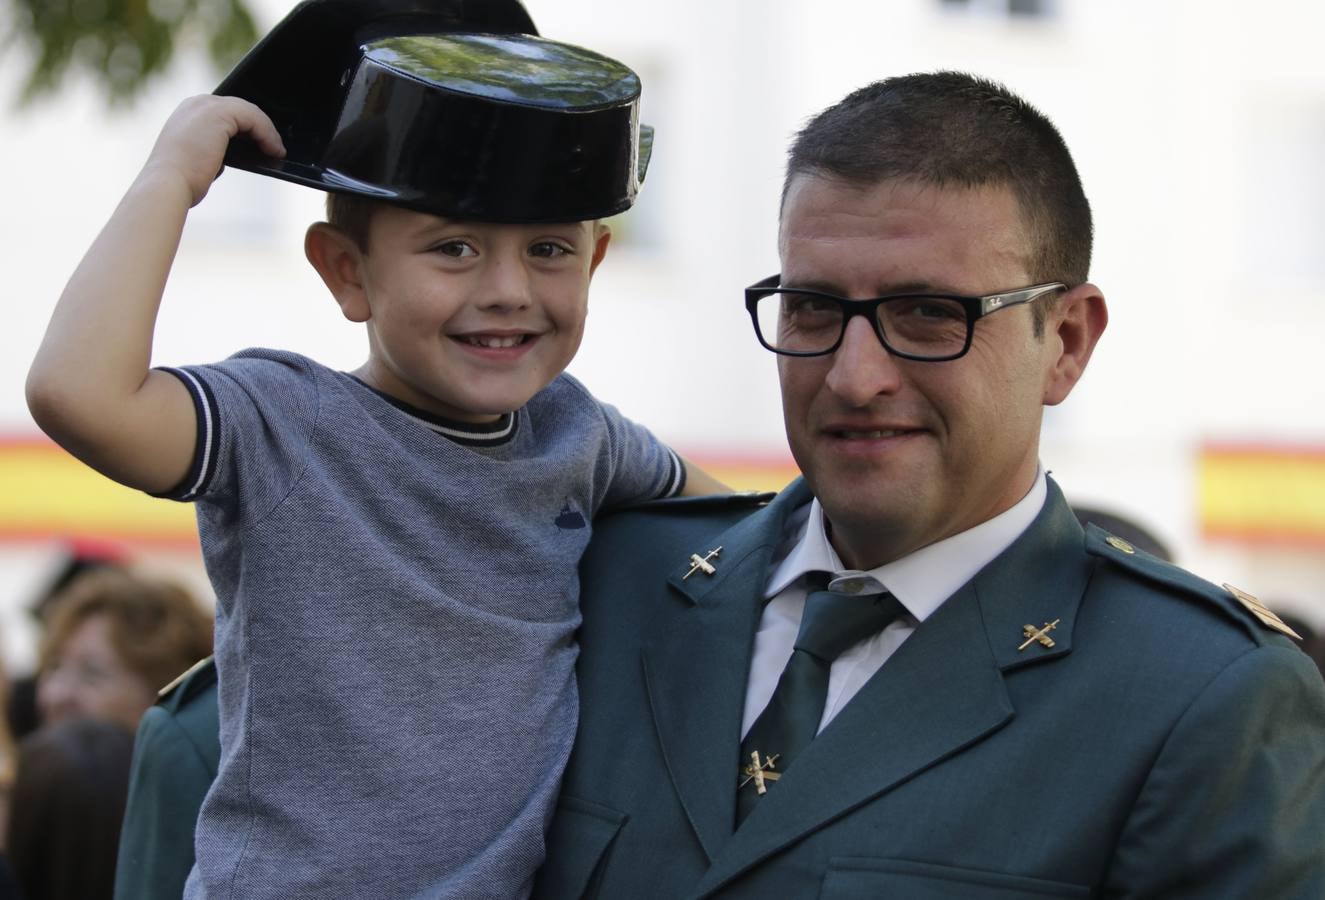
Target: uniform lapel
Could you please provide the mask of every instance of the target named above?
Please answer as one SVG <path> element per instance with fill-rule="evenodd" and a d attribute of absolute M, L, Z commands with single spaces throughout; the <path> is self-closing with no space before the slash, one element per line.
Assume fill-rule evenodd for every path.
<path fill-rule="evenodd" d="M 700 572 L 683 579 L 690 566 L 683 565 L 667 579 L 676 604 L 645 646 L 643 657 L 646 690 L 670 780 L 707 855 L 713 860 L 732 837 L 741 722 L 752 644 L 763 605 L 763 590 L 773 549 L 781 538 L 785 516 L 809 499 L 809 492 L 799 483 L 784 491 L 767 507 L 713 538 L 712 545 L 694 548 L 701 557 L 713 547 L 723 547 L 712 576 Z"/>
<path fill-rule="evenodd" d="M 1071 652 L 1077 616 L 1092 570 L 1091 558 L 1084 552 L 1085 534 L 1054 481 L 1050 478 L 1045 508 L 1025 534 L 973 579 L 993 658 L 1003 672 L 1056 659 Z M 1042 631 L 1048 643 L 1031 636 Z"/>
<path fill-rule="evenodd" d="M 718 856 L 695 893 L 702 897 L 820 827 L 957 754 L 1006 725 L 1016 715 L 1003 681 L 1003 670 L 1057 658 L 1071 650 L 1071 627 L 1089 575 L 1082 560 L 1080 530 L 1053 482 L 1045 508 L 1022 537 L 940 607 L 904 644 L 864 688 L 798 758 L 795 765 L 762 800 Z M 1018 653 L 1023 625 L 1044 617 L 1060 619 L 1052 649 L 1039 644 Z M 1068 549 L 1075 540 L 1076 553 L 1055 551 Z"/>

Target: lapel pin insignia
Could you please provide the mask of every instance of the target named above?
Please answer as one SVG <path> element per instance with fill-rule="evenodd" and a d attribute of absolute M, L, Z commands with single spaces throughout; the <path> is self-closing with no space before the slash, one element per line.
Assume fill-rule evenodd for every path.
<path fill-rule="evenodd" d="M 1046 648 L 1051 648 L 1055 646 L 1054 640 L 1047 634 L 1056 628 L 1061 620 L 1056 618 L 1053 622 L 1048 622 L 1038 629 L 1032 625 L 1028 624 L 1023 627 L 1023 632 L 1027 639 L 1017 649 L 1022 651 L 1037 641 Z"/>
<path fill-rule="evenodd" d="M 696 553 L 692 553 L 689 560 L 692 565 L 689 571 L 683 576 L 682 580 L 685 580 L 696 573 L 701 571 L 708 576 L 712 576 L 716 571 L 714 566 L 710 561 L 717 558 L 723 548 L 720 546 L 711 550 L 702 558 Z"/>
<path fill-rule="evenodd" d="M 755 751 L 751 753 L 751 764 L 742 768 L 741 773 L 746 776 L 738 786 L 738 790 L 753 782 L 755 786 L 757 794 L 762 795 L 767 792 L 766 782 L 776 781 L 780 778 L 780 774 L 774 771 L 775 763 L 780 754 L 771 754 L 761 760 L 759 752 Z"/>

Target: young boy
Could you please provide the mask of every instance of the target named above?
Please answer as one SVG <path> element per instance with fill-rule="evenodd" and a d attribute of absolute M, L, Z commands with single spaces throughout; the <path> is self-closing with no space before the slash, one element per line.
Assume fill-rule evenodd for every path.
<path fill-rule="evenodd" d="M 222 759 L 198 825 L 197 858 L 185 895 L 192 898 L 515 897 L 526 894 L 543 853 L 543 833 L 575 731 L 576 566 L 598 509 L 677 493 L 722 489 L 700 472 L 683 473 L 673 453 L 562 372 L 580 344 L 589 280 L 607 250 L 610 232 L 595 218 L 568 220 L 552 198 L 532 225 L 445 215 L 449 198 L 415 197 L 408 206 L 374 200 L 399 184 L 363 184 L 330 198 L 329 221 L 309 228 L 304 250 L 349 320 L 367 324 L 369 360 L 352 373 L 336 372 L 294 353 L 251 349 L 217 365 L 170 369 L 148 367 L 155 317 L 187 211 L 204 198 L 234 137 L 246 137 L 269 157 L 283 157 L 287 141 L 257 105 L 234 97 L 208 96 L 186 100 L 169 119 L 141 172 L 71 278 L 27 380 L 29 404 L 39 424 L 71 452 L 109 476 L 145 491 L 196 501 L 206 563 L 216 591 Z M 420 90 L 418 44 L 370 41 L 351 87 L 379 100 Z M 373 151 L 382 105 L 345 101 L 358 152 Z M 457 123 L 433 121 L 412 101 L 403 140 L 430 140 Z M 507 175 L 480 158 L 472 179 L 497 196 Z M 516 41 L 515 50 L 470 45 L 490 62 L 539 49 Z M 491 137 L 504 147 L 526 136 L 500 124 Z M 461 204 L 472 211 L 491 199 L 480 190 Z"/>

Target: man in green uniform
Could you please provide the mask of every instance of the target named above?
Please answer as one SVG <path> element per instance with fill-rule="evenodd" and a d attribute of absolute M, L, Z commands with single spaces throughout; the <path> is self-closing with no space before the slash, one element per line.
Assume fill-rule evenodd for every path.
<path fill-rule="evenodd" d="M 777 354 L 787 436 L 804 477 L 755 514 L 718 522 L 710 504 L 657 506 L 602 521 L 582 567 L 581 720 L 536 897 L 834 898 L 1321 898 L 1325 888 L 1325 685 L 1275 616 L 1247 593 L 1207 583 L 1093 527 L 1084 532 L 1038 459 L 1042 408 L 1064 401 L 1082 375 L 1108 320 L 1102 292 L 1088 281 L 1092 216 L 1068 150 L 1049 120 L 1001 86 L 958 73 L 894 77 L 855 92 L 808 123 L 792 146 L 780 215 L 781 272 L 745 292 L 760 343 Z"/>

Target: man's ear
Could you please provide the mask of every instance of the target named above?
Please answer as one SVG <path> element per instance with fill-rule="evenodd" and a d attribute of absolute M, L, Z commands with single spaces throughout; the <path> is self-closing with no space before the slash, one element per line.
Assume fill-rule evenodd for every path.
<path fill-rule="evenodd" d="M 1050 309 L 1046 318 L 1044 339 L 1055 355 L 1046 373 L 1043 401 L 1044 405 L 1056 405 L 1065 399 L 1083 375 L 1096 344 L 1106 328 L 1108 320 L 1107 306 L 1100 290 L 1092 283 L 1083 283 L 1065 293 Z"/>
<path fill-rule="evenodd" d="M 306 257 L 318 273 L 336 300 L 346 318 L 353 322 L 366 322 L 372 317 L 364 280 L 364 263 L 366 254 L 347 234 L 325 222 L 316 222 L 306 230 L 304 246 Z"/>
<path fill-rule="evenodd" d="M 591 259 L 589 272 L 591 276 L 605 256 L 612 236 L 611 227 L 600 221 L 594 223 L 594 247 Z"/>

